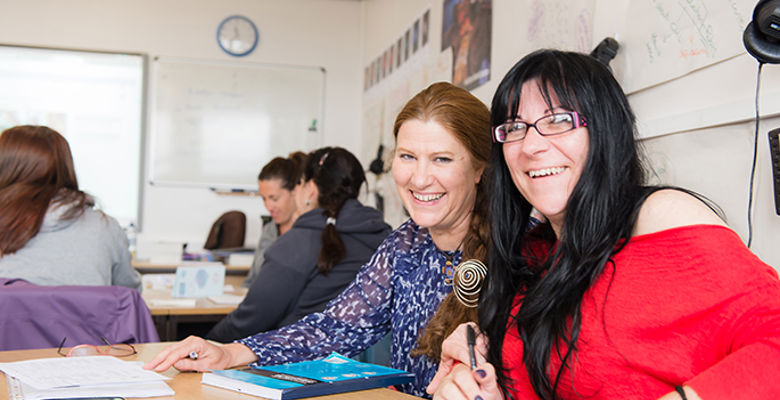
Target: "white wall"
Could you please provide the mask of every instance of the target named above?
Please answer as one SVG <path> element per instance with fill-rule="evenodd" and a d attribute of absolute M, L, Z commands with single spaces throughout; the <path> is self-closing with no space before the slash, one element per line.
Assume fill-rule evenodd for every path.
<path fill-rule="evenodd" d="M 744 53 L 738 56 L 675 79 L 628 95 L 638 119 L 640 131 L 652 165 L 658 170 L 660 182 L 688 187 L 705 195 L 722 207 L 732 228 L 747 241 L 747 204 L 753 137 L 753 123 L 750 119 L 753 108 L 757 62 Z M 524 21 L 541 8 L 557 12 L 562 27 L 577 19 L 583 8 L 600 6 L 613 7 L 615 0 L 582 0 L 557 2 L 534 0 L 493 0 L 493 31 L 491 80 L 472 92 L 489 106 L 494 91 L 503 75 L 525 53 L 541 47 L 556 47 L 571 50 L 589 51 L 606 35 L 619 37 L 610 25 L 592 28 L 594 42 L 584 47 L 573 34 L 569 43 L 551 37 L 530 41 Z M 780 66 L 766 65 L 763 72 L 761 109 L 764 116 L 760 133 L 754 209 L 752 250 L 766 262 L 780 270 L 780 216 L 775 214 L 768 147 L 767 131 L 780 126 L 778 95 L 780 87 Z M 412 0 L 367 0 L 364 9 L 364 36 L 363 67 L 389 46 L 424 9 L 431 8 L 431 53 L 427 55 L 427 64 L 436 64 L 440 49 L 443 0 L 423 2 Z M 390 97 L 396 87 L 408 85 L 412 95 L 432 82 L 413 82 L 409 85 L 392 79 L 369 90 L 364 97 L 364 113 L 373 112 L 372 106 L 381 96 Z M 753 0 L 741 0 L 735 2 L 752 10 Z M 387 144 L 391 137 L 386 133 L 384 139 Z M 571 12 L 559 4 L 570 5 Z M 364 158 L 370 154 L 364 147 Z M 625 8 L 615 7 L 615 13 Z M 638 51 L 624 48 L 620 51 Z"/>
<path fill-rule="evenodd" d="M 145 53 L 152 57 L 156 55 L 204 59 L 319 66 L 327 69 L 323 144 L 339 145 L 356 152 L 360 149 L 360 118 L 362 81 L 361 48 L 361 2 L 345 0 L 124 0 L 0 0 L 0 43 L 52 47 Z M 248 217 L 247 245 L 253 246 L 259 236 L 259 215 L 264 212 L 260 199 L 218 195 L 204 189 L 150 186 L 145 175 L 143 188 L 142 231 L 138 242 L 153 240 L 188 242 L 197 247 L 201 246 L 212 223 L 222 212 L 232 209 L 243 210 Z M 260 31 L 260 42 L 253 54 L 235 60 L 221 51 L 216 42 L 216 27 L 226 16 L 240 13 L 253 20 Z"/>

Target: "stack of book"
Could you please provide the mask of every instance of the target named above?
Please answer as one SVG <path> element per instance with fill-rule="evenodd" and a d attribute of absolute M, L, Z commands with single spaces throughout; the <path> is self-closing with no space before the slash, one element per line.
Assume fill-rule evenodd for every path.
<path fill-rule="evenodd" d="M 202 383 L 252 395 L 277 400 L 296 399 L 300 398 L 376 388 L 407 383 L 414 379 L 414 375 L 408 372 L 383 366 L 356 361 L 336 353 L 332 354 L 324 359 L 320 360 L 261 367 L 212 371 L 211 373 L 203 373 Z"/>

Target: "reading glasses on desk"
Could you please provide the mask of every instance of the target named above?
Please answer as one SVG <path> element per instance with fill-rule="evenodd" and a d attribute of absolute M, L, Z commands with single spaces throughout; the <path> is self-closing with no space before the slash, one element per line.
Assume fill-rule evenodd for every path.
<path fill-rule="evenodd" d="M 88 344 L 82 344 L 75 346 L 68 351 L 68 353 L 64 353 L 62 349 L 67 337 L 63 338 L 58 348 L 57 353 L 65 357 L 92 356 L 101 355 L 121 357 L 137 354 L 136 350 L 130 343 L 111 344 L 105 337 L 101 336 L 101 340 L 107 345 L 106 349 L 99 346 Z"/>

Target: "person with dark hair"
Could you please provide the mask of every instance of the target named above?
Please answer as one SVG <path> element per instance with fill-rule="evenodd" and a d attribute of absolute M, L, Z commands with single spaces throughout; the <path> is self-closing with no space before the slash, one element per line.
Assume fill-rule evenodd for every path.
<path fill-rule="evenodd" d="M 0 277 L 24 279 L 36 285 L 117 285 L 141 289 L 141 276 L 132 266 L 127 237 L 115 219 L 94 208 L 94 199 L 79 189 L 69 145 L 63 136 L 48 127 L 25 125 L 7 129 L 0 136 L 0 269 Z"/>
<path fill-rule="evenodd" d="M 382 214 L 373 208 L 362 205 L 357 199 L 361 187 L 366 180 L 363 168 L 355 156 L 343 148 L 326 147 L 310 153 L 304 166 L 298 186 L 295 190 L 296 208 L 301 214 L 288 231 L 280 237 L 266 250 L 263 265 L 244 299 L 237 308 L 218 323 L 207 333 L 206 338 L 222 342 L 230 341 L 281 327 L 296 321 L 311 313 L 322 311 L 328 302 L 335 297 L 353 280 L 359 269 L 368 260 L 392 228 L 384 222 Z"/>
<path fill-rule="evenodd" d="M 258 244 L 255 251 L 251 268 L 242 286 L 249 288 L 257 277 L 264 260 L 264 253 L 275 240 L 290 229 L 297 218 L 299 214 L 295 204 L 294 190 L 299 182 L 301 172 L 307 156 L 302 152 L 293 152 L 287 158 L 277 157 L 268 162 L 261 170 L 258 176 L 258 192 L 262 199 L 266 210 L 270 213 L 271 221 L 264 224 Z"/>
<path fill-rule="evenodd" d="M 144 367 L 161 371 L 173 366 L 181 370 L 219 369 L 253 362 L 264 365 L 324 358 L 334 351 L 353 357 L 389 334 L 392 340 L 390 366 L 412 372 L 416 375 L 415 381 L 398 387 L 404 392 L 420 396 L 436 371 L 438 360 L 428 356 L 430 348 L 438 348 L 444 335 L 458 323 L 476 317 L 467 308 L 474 305 L 476 294 L 459 285 L 458 271 L 469 270 L 460 265 L 469 265 L 467 258 L 483 259 L 489 229 L 484 184 L 484 173 L 490 153 L 490 115 L 486 106 L 466 90 L 444 82 L 432 84 L 409 100 L 397 117 L 394 126 L 396 145 L 392 171 L 398 192 L 411 218 L 387 237 L 350 285 L 321 312 L 309 315 L 295 323 L 270 332 L 260 333 L 231 344 L 216 346 L 199 338 L 191 337 L 166 349 Z M 447 310 L 438 312 L 439 328 L 426 329 L 419 345 L 422 355 L 412 355 L 426 326 L 443 301 L 450 303 Z M 310 155 L 310 161 L 330 163 L 332 155 Z M 319 197 L 326 210 L 331 208 L 321 191 Z M 188 359 L 188 354 L 194 350 L 199 356 L 197 360 Z"/>
<path fill-rule="evenodd" d="M 500 82 L 492 103 L 493 143 L 491 174 L 492 245 L 488 256 L 489 273 L 479 305 L 478 367 L 474 370 L 453 361 L 469 362 L 464 324 L 444 342 L 440 372 L 429 387 L 435 398 L 458 399 L 538 398 L 545 399 L 776 399 L 780 389 L 780 282 L 776 271 L 753 254 L 719 216 L 718 209 L 700 195 L 682 188 L 647 185 L 637 138 L 634 115 L 621 88 L 606 66 L 585 54 L 541 49 L 522 58 Z M 532 207 L 540 211 L 547 220 L 525 236 Z"/>

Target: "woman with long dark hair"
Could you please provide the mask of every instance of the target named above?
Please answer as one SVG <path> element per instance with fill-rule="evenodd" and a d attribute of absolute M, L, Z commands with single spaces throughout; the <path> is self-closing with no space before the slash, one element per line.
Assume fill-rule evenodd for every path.
<path fill-rule="evenodd" d="M 474 372 L 452 360 L 469 361 L 463 325 L 444 343 L 440 373 L 428 389 L 441 398 L 590 399 L 640 398 L 645 399 L 775 399 L 780 389 L 780 370 L 774 367 L 780 359 L 780 284 L 775 269 L 758 260 L 702 197 L 684 189 L 646 185 L 632 111 L 620 86 L 606 67 L 588 55 L 543 49 L 524 57 L 508 72 L 497 89 L 491 110 L 494 142 L 491 163 L 492 246 L 488 256 L 489 273 L 479 305 L 479 327 L 483 334 L 477 357 L 482 362 Z M 532 207 L 545 216 L 547 221 L 525 235 Z"/>
<path fill-rule="evenodd" d="M 286 233 L 278 238 L 265 252 L 263 265 L 244 299 L 237 308 L 211 329 L 206 338 L 222 342 L 230 341 L 281 327 L 296 321 L 311 313 L 322 311 L 328 302 L 339 294 L 354 278 L 361 266 L 366 263 L 391 229 L 384 221 L 382 214 L 373 208 L 362 205 L 357 199 L 365 179 L 363 168 L 355 156 L 344 148 L 326 147 L 309 153 L 298 185 L 294 191 L 296 208 L 301 214 Z"/>
<path fill-rule="evenodd" d="M 132 266 L 127 237 L 115 219 L 94 208 L 94 199 L 79 189 L 69 145 L 63 136 L 48 127 L 24 125 L 7 129 L 0 136 L 0 277 L 21 278 L 38 285 L 118 285 L 141 289 L 141 276 Z"/>
<path fill-rule="evenodd" d="M 489 232 L 484 175 L 491 148 L 489 136 L 490 121 L 488 107 L 466 90 L 441 81 L 429 86 L 407 102 L 397 117 L 394 126 L 396 145 L 392 171 L 398 193 L 411 218 L 396 229 L 385 239 L 351 284 L 320 313 L 315 313 L 278 330 L 257 334 L 223 346 L 215 346 L 198 338 L 191 337 L 166 349 L 145 367 L 161 371 L 173 366 L 181 370 L 198 370 L 215 369 L 255 362 L 261 365 L 275 364 L 322 358 L 334 351 L 350 356 L 356 355 L 375 343 L 389 332 L 392 340 L 390 365 L 416 374 L 415 381 L 398 388 L 407 393 L 422 396 L 438 365 L 437 353 L 442 340 L 457 324 L 473 318 L 474 293 L 465 286 L 457 285 L 457 271 L 467 271 L 465 259 L 484 257 Z M 199 356 L 197 360 L 188 359 L 188 354 L 194 350 Z"/>

